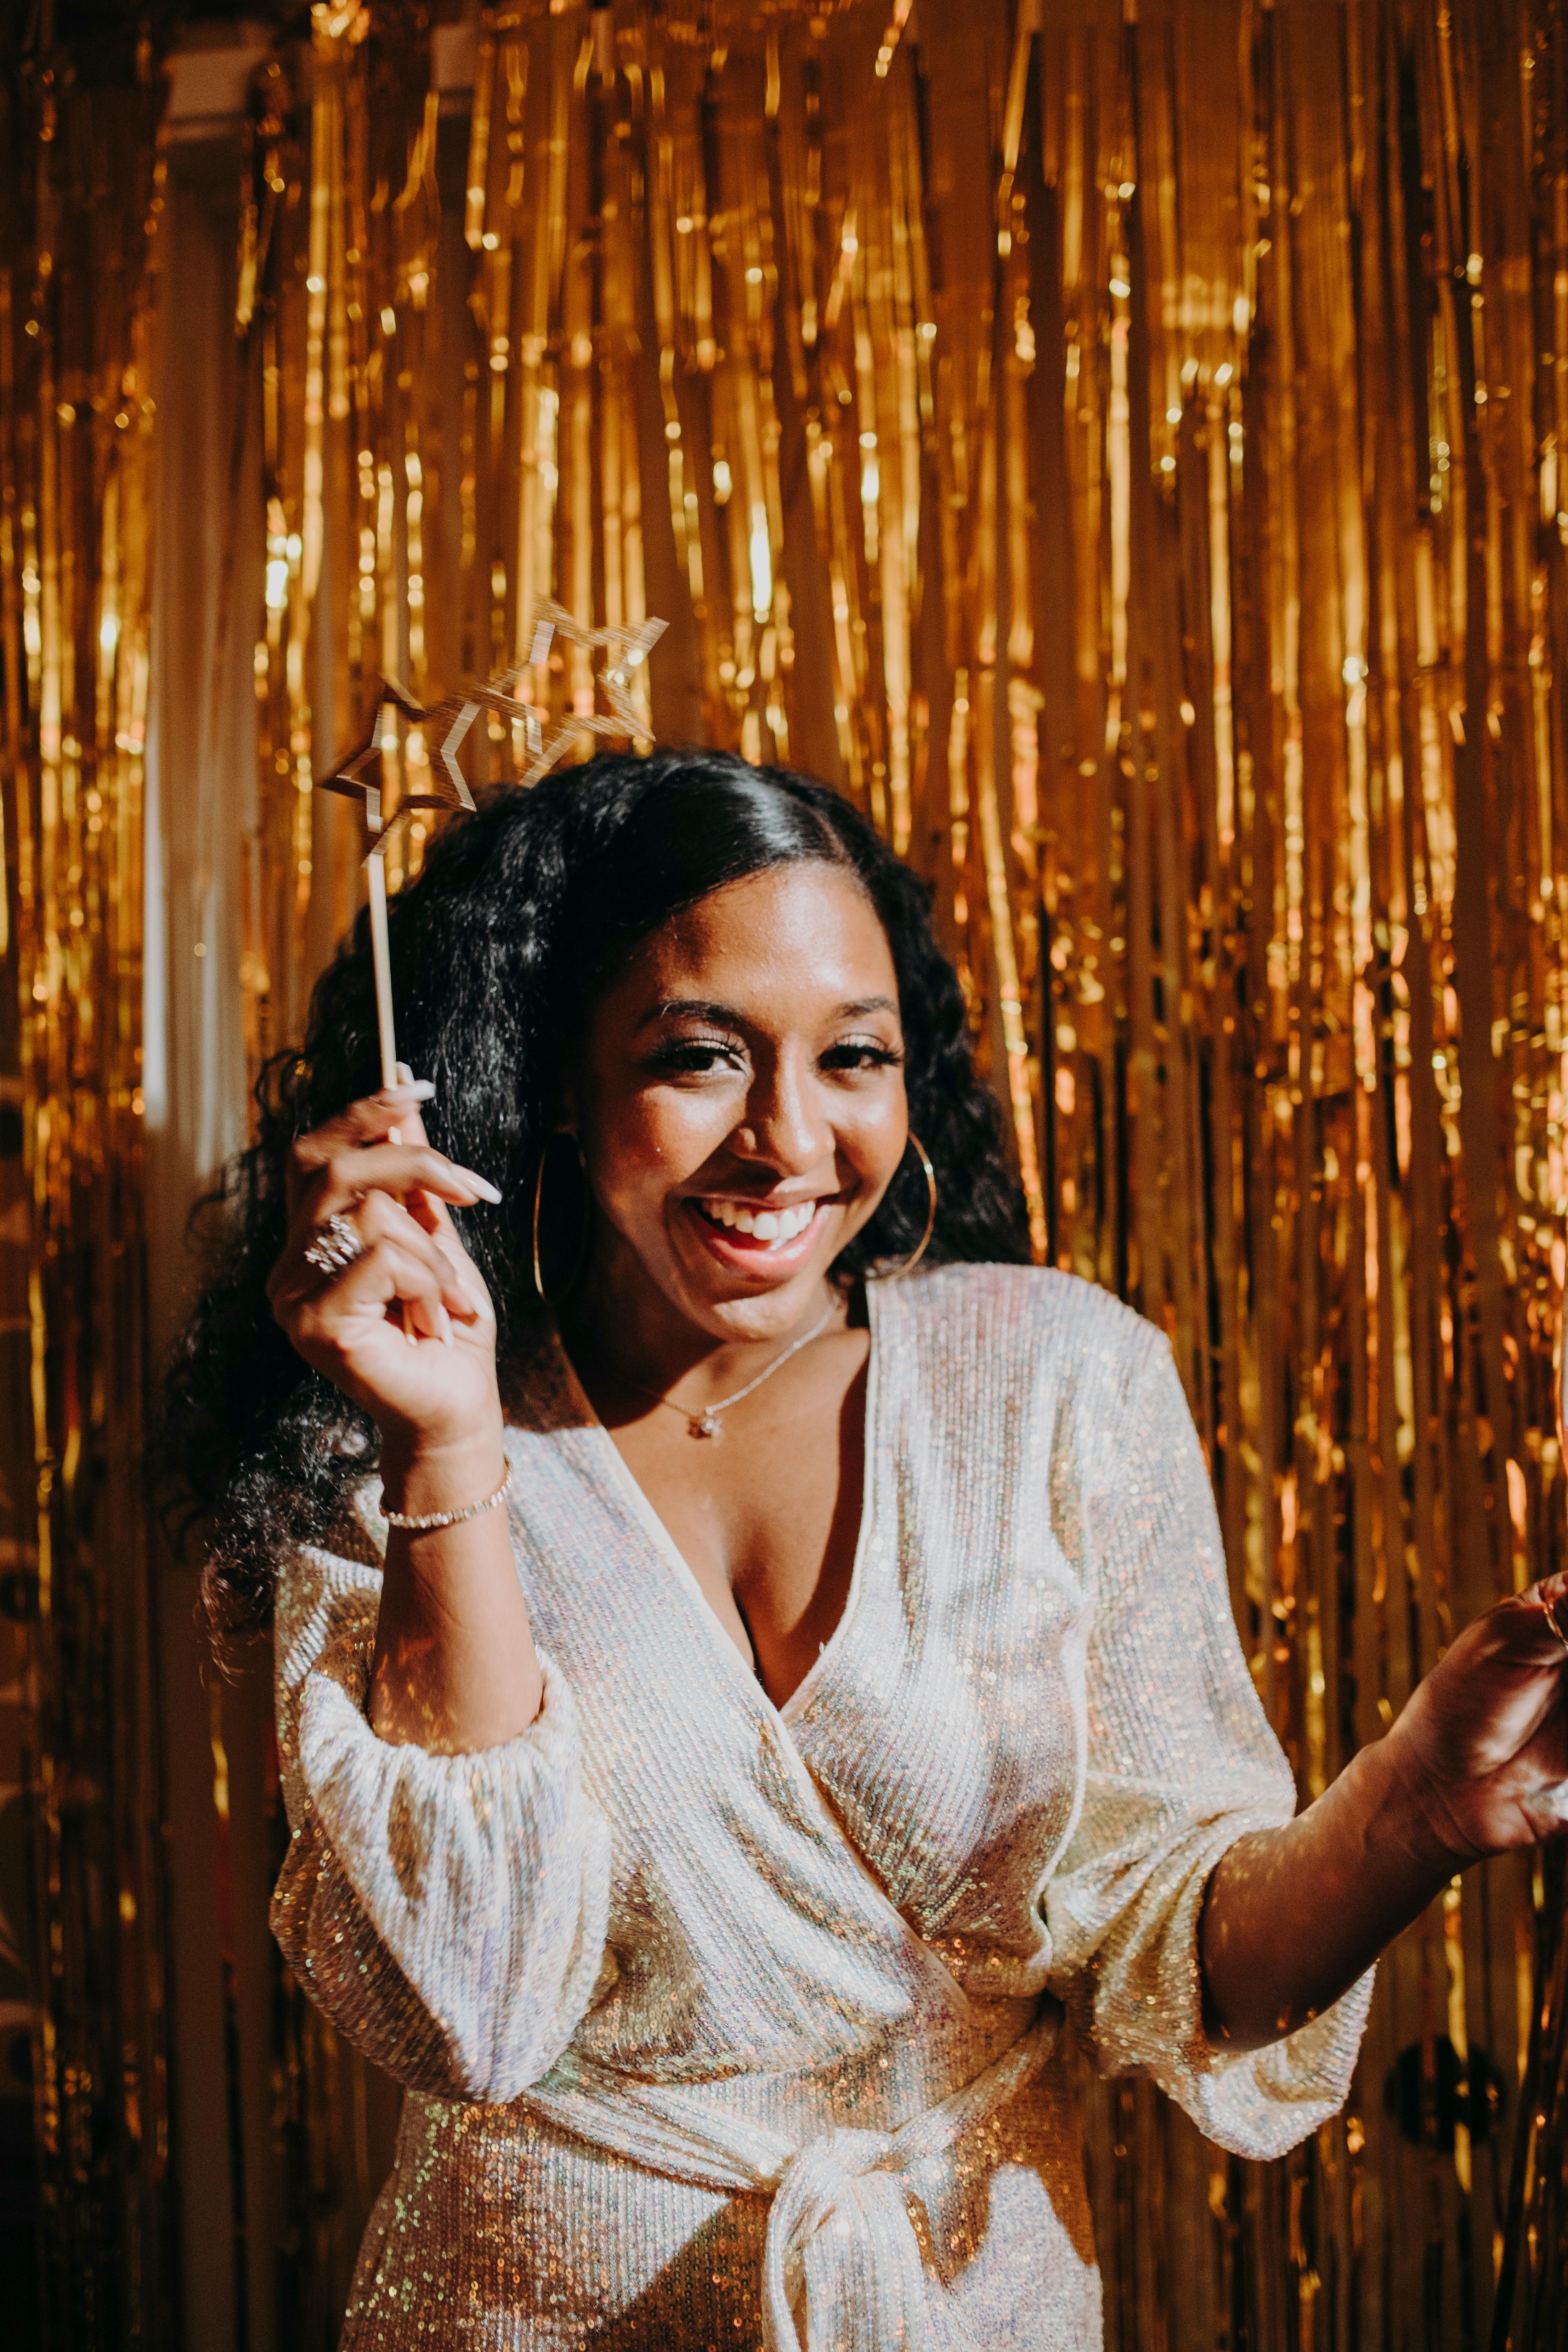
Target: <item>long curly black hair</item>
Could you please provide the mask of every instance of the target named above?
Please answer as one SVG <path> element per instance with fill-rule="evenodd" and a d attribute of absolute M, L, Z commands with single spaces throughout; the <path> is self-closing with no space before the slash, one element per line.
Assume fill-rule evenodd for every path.
<path fill-rule="evenodd" d="M 402 1054 L 437 1089 L 424 1117 L 433 1144 L 502 1188 L 504 1206 L 453 1213 L 497 1305 L 503 1355 L 540 1310 L 532 1279 L 531 1199 L 541 1156 L 555 1126 L 563 1068 L 595 1000 L 637 941 L 716 887 L 779 864 L 814 859 L 852 871 L 878 908 L 898 975 L 910 1127 L 929 1150 L 939 1185 L 930 1261 L 1027 1260 L 1026 1225 L 994 1098 L 973 1076 L 961 987 L 932 937 L 926 889 L 845 800 L 819 783 L 720 752 L 660 751 L 647 758 L 610 753 L 524 789 L 503 789 L 441 835 L 418 877 L 387 908 Z M 158 1459 L 165 1489 L 205 1539 L 205 1601 L 217 1633 L 262 1631 L 269 1620 L 276 1560 L 288 1547 L 321 1537 L 376 1453 L 374 1424 L 297 1355 L 271 1315 L 263 1286 L 285 1239 L 285 1170 L 292 1142 L 381 1083 L 369 920 L 363 915 L 314 990 L 304 1048 L 274 1056 L 258 1082 L 258 1131 L 205 1211 L 217 1224 L 208 1281 L 167 1370 Z M 928 1189 L 911 1153 L 873 1217 L 839 1256 L 837 1272 L 852 1278 L 913 1249 L 925 1225 Z"/>

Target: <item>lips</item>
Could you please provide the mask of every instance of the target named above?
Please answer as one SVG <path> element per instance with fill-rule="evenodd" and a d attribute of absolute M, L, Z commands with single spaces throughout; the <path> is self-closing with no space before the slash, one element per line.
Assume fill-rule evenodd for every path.
<path fill-rule="evenodd" d="M 722 1200 L 711 1195 L 690 1202 L 714 1241 L 746 1256 L 795 1256 L 824 1202 L 805 1199 L 784 1209 L 756 1209 L 742 1200 Z"/>
<path fill-rule="evenodd" d="M 777 1210 L 755 1210 L 746 1204 L 711 1196 L 694 1204 L 706 1221 L 733 1234 L 750 1237 L 756 1243 L 782 1247 L 797 1239 L 814 1221 L 820 1204 L 816 1199 Z"/>

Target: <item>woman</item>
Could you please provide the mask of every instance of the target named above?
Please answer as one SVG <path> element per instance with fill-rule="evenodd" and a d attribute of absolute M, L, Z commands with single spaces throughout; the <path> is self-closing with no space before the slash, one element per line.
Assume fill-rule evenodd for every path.
<path fill-rule="evenodd" d="M 1463 1864 L 1551 1834 L 1564 1819 L 1563 1640 L 1546 1586 L 1500 1604 L 1461 1636 L 1385 1737 L 1302 1815 L 1237 1648 L 1207 1476 L 1164 1338 L 1096 1288 L 1030 1265 L 993 1108 L 971 1076 L 959 986 L 932 942 L 921 888 L 836 794 L 721 754 L 606 758 L 496 802 L 447 835 L 392 914 L 401 1023 L 427 1080 L 374 1094 L 374 1000 L 363 932 L 320 984 L 304 1060 L 285 1069 L 244 1172 L 232 1257 L 200 1307 L 174 1381 L 174 1439 L 213 1519 L 210 1593 L 229 1623 L 276 1612 L 279 1708 L 290 1843 L 273 1915 L 288 1958 L 332 2022 L 408 2088 L 395 2167 L 365 2239 L 345 2345 L 891 2347 L 1096 2347 L 1100 2308 L 1065 2058 L 1064 2011 L 1101 2069 L 1149 2071 L 1220 2145 L 1257 2157 L 1287 2149 L 1343 2100 L 1379 1949 Z"/>

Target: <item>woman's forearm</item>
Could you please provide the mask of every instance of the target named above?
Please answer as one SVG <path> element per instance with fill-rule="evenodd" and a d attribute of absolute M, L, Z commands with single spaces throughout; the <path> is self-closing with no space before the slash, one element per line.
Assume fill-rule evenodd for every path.
<path fill-rule="evenodd" d="M 512 1554 L 506 1511 L 500 1504 L 455 1527 L 416 1533 L 394 1528 L 389 1535 L 371 1686 L 370 1721 L 381 1738 L 444 1754 L 472 1754 L 512 1739 L 528 1728 L 539 1712 L 543 1683 Z M 403 1459 L 396 1448 L 384 1449 L 383 1480 L 398 1510 L 415 1517 L 461 1509 L 495 1486 L 506 1465 L 499 1423 L 494 1430 L 439 1451 L 422 1449 Z"/>
<path fill-rule="evenodd" d="M 1209 1882 L 1200 1934 L 1207 2026 L 1214 2038 L 1239 2050 L 1258 2048 L 1321 2013 L 1354 1982 L 1470 1856 L 1447 1843 L 1420 1800 L 1419 1769 L 1401 1749 L 1397 1730 L 1360 1752 L 1323 1796 L 1286 1826 L 1244 1838 L 1223 1857 Z"/>

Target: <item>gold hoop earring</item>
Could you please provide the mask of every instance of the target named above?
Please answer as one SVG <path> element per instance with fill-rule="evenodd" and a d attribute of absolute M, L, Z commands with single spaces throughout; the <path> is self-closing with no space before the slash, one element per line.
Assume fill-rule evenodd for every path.
<path fill-rule="evenodd" d="M 870 1282 L 902 1278 L 911 1272 L 926 1252 L 933 1234 L 938 1204 L 938 1187 L 933 1167 L 928 1153 L 917 1136 L 911 1131 L 908 1138 L 908 1145 L 913 1148 L 918 1157 L 927 1182 L 929 1198 L 928 1214 L 919 1244 L 902 1261 L 865 1276 Z"/>
<path fill-rule="evenodd" d="M 586 1261 L 592 1227 L 592 1193 L 587 1182 L 586 1162 L 576 1137 L 568 1129 L 560 1129 L 547 1140 L 541 1153 L 534 1183 L 531 1219 L 531 1267 L 536 1294 L 543 1305 L 553 1305 L 569 1295 L 579 1280 Z M 541 1253 L 541 1226 L 544 1176 L 550 1146 L 560 1135 L 569 1138 L 575 1151 L 587 1199 L 584 1218 L 582 1235 L 573 1270 L 563 1288 L 552 1299 L 544 1288 Z"/>

